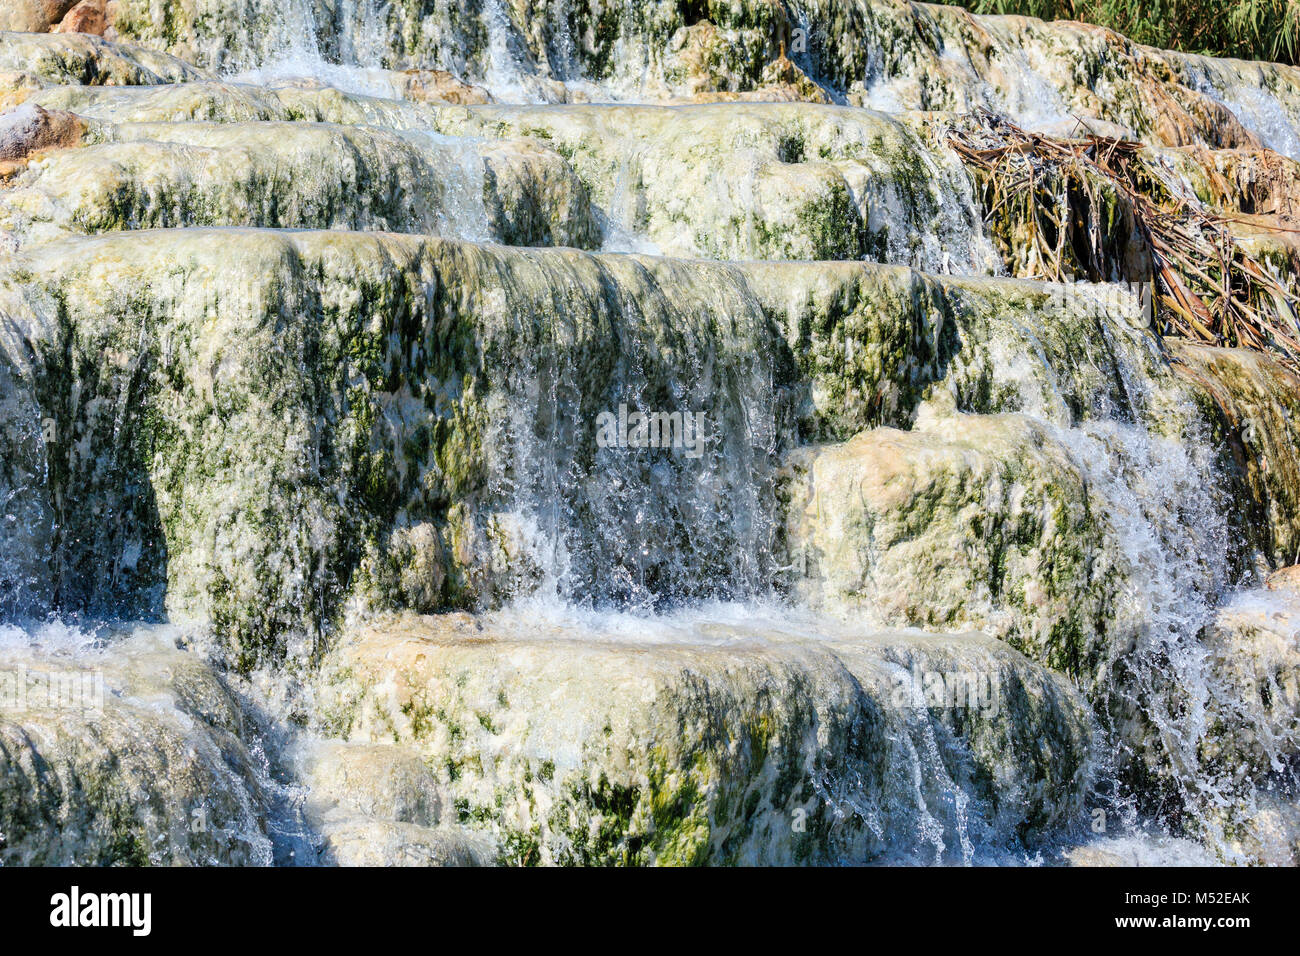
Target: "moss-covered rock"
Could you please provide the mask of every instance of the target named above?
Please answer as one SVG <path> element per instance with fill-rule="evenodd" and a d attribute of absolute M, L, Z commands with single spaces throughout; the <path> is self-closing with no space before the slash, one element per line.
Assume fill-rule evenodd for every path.
<path fill-rule="evenodd" d="M 551 251 L 540 254 L 376 233 L 151 232 L 36 246 L 9 277 L 16 304 L 8 328 L 25 384 L 58 430 L 41 499 L 54 508 L 61 531 L 53 564 L 59 603 L 66 609 L 114 609 L 208 620 L 243 668 L 263 659 L 309 660 L 351 596 L 364 608 L 409 604 L 424 609 L 493 603 L 565 566 L 557 587 L 601 600 L 644 600 L 652 594 L 703 595 L 761 588 L 775 522 L 768 488 L 793 369 L 771 346 L 770 327 L 737 273 L 724 266 Z M 598 413 L 623 406 L 703 411 L 710 422 L 697 456 L 680 447 L 639 454 L 596 444 Z M 592 479 L 597 474 L 621 475 L 625 490 L 612 498 Z M 547 505 L 560 486 L 574 489 L 559 512 Z M 648 559 L 650 537 L 671 549 Z"/>
<path fill-rule="evenodd" d="M 440 113 L 439 130 L 461 134 L 538 137 L 565 156 L 610 220 L 667 254 L 726 259 L 861 259 L 978 272 L 996 267 L 991 247 L 983 242 L 967 175 L 952 156 L 929 145 L 923 135 L 904 122 L 876 114 L 812 104 L 750 103 L 676 108 L 568 106 L 540 108 L 489 107 Z"/>
<path fill-rule="evenodd" d="M 221 124 L 98 124 L 87 147 L 51 155 L 0 193 L 0 227 L 22 241 L 45 241 L 62 235 L 190 226 L 241 226 L 370 230 L 448 235 L 476 239 L 495 237 L 510 244 L 596 246 L 601 239 L 585 188 L 559 154 L 530 142 L 479 143 L 423 133 L 309 123 L 272 122 Z"/>
<path fill-rule="evenodd" d="M 1300 422 L 1300 378 L 1266 354 L 1240 349 L 1225 349 L 1172 340 L 1167 343 L 1176 362 L 1174 369 L 1197 390 L 1224 453 L 1224 469 L 1234 478 L 1234 511 L 1246 540 L 1276 566 L 1292 564 L 1300 550 L 1300 505 L 1295 496 L 1300 488 Z"/>
<path fill-rule="evenodd" d="M 791 459 L 787 531 L 796 572 L 791 585 L 799 602 L 823 607 L 848 605 L 881 622 L 944 631 L 979 626 L 1007 640 L 1032 658 L 1091 682 L 1108 656 L 1117 591 L 1122 585 L 1105 522 L 1106 502 L 1090 488 L 1083 468 L 1051 433 L 1026 416 L 959 416 L 944 420 L 925 418 L 910 432 L 877 428 L 840 445 L 798 450 Z"/>
<path fill-rule="evenodd" d="M 1285 859 L 1295 774 L 1290 623 L 1235 603 L 1214 613 L 1236 575 L 1295 560 L 1296 378 L 1263 356 L 1161 342 L 1127 290 L 970 276 L 975 272 L 1038 276 L 1023 217 L 982 193 L 945 142 L 956 112 L 987 105 L 1033 128 L 1139 136 L 1154 196 L 1202 201 L 1284 281 L 1294 287 L 1297 165 L 1267 147 L 1300 154 L 1297 72 L 1146 50 L 1103 30 L 883 0 L 610 3 L 546 0 L 287 4 L 265 0 L 117 0 L 111 31 L 145 46 L 76 36 L 0 34 L 0 102 L 74 112 L 86 141 L 5 167 L 0 193 L 0 614 L 172 618 L 212 637 L 211 656 L 284 698 L 294 721 L 333 738 L 300 742 L 309 856 L 329 863 L 858 862 L 888 858 L 960 860 L 1035 846 L 1075 821 L 1094 769 L 1090 704 L 1105 732 L 1106 768 L 1147 815 L 1211 842 L 1226 860 Z M 267 802 L 248 772 L 248 731 L 226 683 L 188 652 L 170 677 L 135 672 L 99 722 L 47 713 L 0 727 L 0 823 L 15 861 L 264 861 Z M 1145 279 L 1152 263 L 1125 195 L 1105 188 L 1080 206 L 1078 182 L 1046 178 L 1023 197 L 1105 246 L 1100 260 L 1083 241 L 1064 263 L 1079 278 Z M 597 439 L 600 417 L 623 409 L 702 414 L 707 431 L 694 449 L 609 447 Z M 820 618 L 769 609 L 763 625 L 710 620 L 695 605 L 710 600 L 812 604 Z M 930 674 L 986 677 L 996 708 L 925 699 Z M 536 594 L 583 608 L 578 623 L 530 610 L 462 617 Z M 214 792 L 222 839 L 179 829 L 199 790 Z M 678 259 L 484 243 L 657 251 Z M 677 613 L 665 618 L 605 617 L 610 608 Z"/>
<path fill-rule="evenodd" d="M 962 860 L 1070 825 L 1089 781 L 1093 729 L 1074 689 L 996 641 L 972 634 L 946 638 L 779 626 L 644 622 L 641 633 L 574 632 L 561 621 L 441 617 L 393 619 L 361 631 L 339 645 L 321 673 L 321 729 L 354 742 L 386 743 L 395 760 L 412 751 L 421 755 L 462 826 L 492 835 L 502 863 L 658 864 L 864 862 L 890 852 L 916 860 Z"/>
<path fill-rule="evenodd" d="M 94 635 L 51 624 L 31 633 L 32 646 L 9 632 L 0 651 L 0 690 L 4 702 L 0 726 L 0 861 L 9 865 L 99 865 L 200 864 L 267 865 L 272 859 L 264 784 L 245 742 L 253 737 L 252 723 L 233 694 L 199 654 L 175 649 L 175 635 L 165 628 L 119 639 L 112 650 L 94 649 Z M 78 644 L 83 644 L 75 655 L 60 644 Z"/>
<path fill-rule="evenodd" d="M 99 86 L 125 86 L 210 80 L 211 74 L 180 59 L 147 48 L 104 40 L 99 37 L 75 33 L 42 34 L 0 31 L 0 76 L 11 74 L 9 84 L 21 79 L 35 89 L 66 85 Z"/>

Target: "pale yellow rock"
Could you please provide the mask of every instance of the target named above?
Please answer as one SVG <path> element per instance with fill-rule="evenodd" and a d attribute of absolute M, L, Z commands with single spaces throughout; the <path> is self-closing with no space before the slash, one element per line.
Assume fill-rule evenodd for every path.
<path fill-rule="evenodd" d="M 199 652 L 177 650 L 180 632 L 164 627 L 105 634 L 107 647 L 95 648 L 92 634 L 59 624 L 48 624 L 19 636 L 12 625 L 0 625 L 0 770 L 0 862 L 16 865 L 268 865 L 272 860 L 264 782 L 247 747 L 255 727 L 235 695 Z"/>
<path fill-rule="evenodd" d="M 296 778 L 305 790 L 304 817 L 316 843 L 317 861 L 329 865 L 358 866 L 451 866 L 482 865 L 494 862 L 498 853 L 490 837 L 455 825 L 455 809 L 444 798 L 445 788 L 413 749 L 390 744 L 347 744 L 336 741 L 308 739 L 295 744 L 292 761 Z"/>
<path fill-rule="evenodd" d="M 0 31 L 0 70 L 21 71 L 37 79 L 42 86 L 74 85 L 101 86 L 121 86 L 168 83 L 212 79 L 211 74 L 177 58 L 160 52 L 126 43 L 113 42 L 97 36 L 79 33 L 21 33 Z"/>
<path fill-rule="evenodd" d="M 1295 797 L 1264 794 L 1252 805 L 1231 822 L 1227 842 L 1230 852 L 1237 854 L 1236 858 L 1254 865 L 1288 867 L 1300 866 L 1300 802 Z"/>
<path fill-rule="evenodd" d="M 1066 865 L 1078 867 L 1120 867 L 1213 866 L 1220 862 L 1200 844 L 1192 840 L 1165 836 L 1158 834 L 1139 834 L 1126 837 L 1102 837 L 1093 842 L 1067 850 L 1063 856 Z"/>
<path fill-rule="evenodd" d="M 908 122 L 862 111 L 800 103 L 731 103 L 672 108 L 571 106 L 528 109 L 501 106 L 442 112 L 438 129 L 451 134 L 533 135 L 563 153 L 607 216 L 663 254 L 729 259 L 868 259 L 917 265 L 939 271 L 949 259 L 967 271 L 982 272 L 994 269 L 991 248 L 971 238 L 977 216 L 966 175 L 950 156 L 934 150 Z"/>
<path fill-rule="evenodd" d="M 35 77 L 25 72 L 12 70 L 0 71 L 0 112 L 6 111 L 21 104 L 34 92 L 41 89 L 41 85 Z"/>
<path fill-rule="evenodd" d="M 966 170 L 943 142 L 957 112 L 988 105 L 1039 131 L 1138 138 L 1172 196 L 1196 195 L 1284 282 L 1294 283 L 1300 166 L 1264 147 L 1299 152 L 1300 70 L 1151 51 L 1104 30 L 887 0 L 813 0 L 798 12 L 771 0 L 646 8 L 599 2 L 514 0 L 467 13 L 458 5 L 347 5 L 316 21 L 317 7 L 264 0 L 146 0 L 22 3 L 7 6 L 0 26 L 114 32 L 143 46 L 75 33 L 0 33 L 0 103 L 76 114 L 81 146 L 23 154 L 0 172 L 0 501 L 0 601 L 5 615 L 59 609 L 186 620 L 198 636 L 104 662 L 116 690 L 99 723 L 50 708 L 3 724 L 2 862 L 268 862 L 288 802 L 313 860 L 344 864 L 978 861 L 981 852 L 1020 854 L 1078 826 L 1102 755 L 1226 862 L 1295 862 L 1298 638 L 1290 586 L 1234 595 L 1239 575 L 1295 563 L 1300 544 L 1299 381 L 1267 356 L 1159 342 L 1127 292 L 970 275 L 1034 270 L 1014 243 L 1000 261 Z M 703 407 L 719 441 L 697 474 L 672 457 L 638 459 L 591 451 L 595 415 L 627 398 Z M 266 691 L 316 737 L 295 741 L 284 794 L 264 782 L 249 742 L 265 742 L 251 687 Z M 1137 847 L 1114 837 L 1070 852 L 1072 862 L 1169 862 L 1184 846 Z M 695 610 L 649 619 L 571 608 L 572 604 L 684 602 Z M 381 612 L 486 608 L 530 599 L 503 613 L 372 619 Z M 330 69 L 279 62 L 311 32 Z M 772 589 L 827 616 L 760 606 Z M 44 772 L 96 786 L 41 789 Z M 190 829 L 195 809 L 211 812 L 219 830 Z M 1136 225 L 1112 204 L 1118 234 Z M 1100 754 L 1093 721 L 1113 731 Z"/>
<path fill-rule="evenodd" d="M 453 615 L 388 619 L 350 634 L 326 661 L 317 695 L 321 730 L 356 743 L 396 741 L 369 754 L 421 753 L 465 826 L 492 837 L 503 863 L 653 863 L 866 861 L 891 850 L 906 859 L 961 859 L 963 839 L 982 843 L 989 822 L 1025 815 L 1046 829 L 1076 813 L 1092 733 L 1073 687 L 998 642 L 979 635 L 878 634 L 816 618 L 726 620 L 585 620 L 523 609 L 492 619 Z M 974 795 L 955 816 L 946 807 L 954 786 Z"/>
<path fill-rule="evenodd" d="M 1266 587 L 1270 590 L 1278 590 L 1294 592 L 1300 592 L 1300 565 L 1292 565 L 1281 569 L 1269 575 L 1266 581 Z"/>
<path fill-rule="evenodd" d="M 1242 492 L 1236 509 L 1249 533 L 1257 537 L 1260 548 L 1275 564 L 1294 564 L 1300 546 L 1300 377 L 1266 354 L 1242 349 L 1225 349 L 1169 339 L 1169 349 L 1177 361 L 1173 368 L 1200 392 L 1218 423 Z"/>
<path fill-rule="evenodd" d="M 912 123 L 858 110 L 798 103 L 711 104 L 687 108 L 607 107 L 571 105 L 536 108 L 489 106 L 465 108 L 358 97 L 332 90 L 284 87 L 269 91 L 209 84 L 130 90 L 52 90 L 37 97 L 38 104 L 115 122 L 298 120 L 436 130 L 447 135 L 531 141 L 562 156 L 572 175 L 548 157 L 542 190 L 574 191 L 563 181 L 575 175 L 607 221 L 604 239 L 609 248 L 725 259 L 862 259 L 910 264 L 938 271 L 992 272 L 998 267 L 992 247 L 982 236 L 968 176 L 953 156 L 934 147 Z M 577 245 L 584 231 L 582 210 L 574 207 L 574 228 L 559 229 L 560 241 Z M 249 131 L 231 130 L 232 149 Z"/>
<path fill-rule="evenodd" d="M 1104 502 L 1095 497 L 1074 454 L 1036 420 L 1019 415 L 923 418 L 913 430 L 875 429 L 842 444 L 798 449 L 788 459 L 786 530 L 794 566 L 790 589 L 798 601 L 817 607 L 850 608 L 882 623 L 945 630 L 980 627 L 1007 639 L 1029 656 L 1088 680 L 1108 652 L 1095 636 L 1106 633 L 1119 577 L 1109 558 Z"/>

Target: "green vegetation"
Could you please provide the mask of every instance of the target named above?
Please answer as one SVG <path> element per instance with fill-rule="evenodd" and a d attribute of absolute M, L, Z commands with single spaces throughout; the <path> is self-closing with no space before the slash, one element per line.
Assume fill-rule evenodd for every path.
<path fill-rule="evenodd" d="M 1300 60 L 1300 0 L 964 0 L 954 3 L 981 14 L 1015 14 L 1042 18 L 1078 20 L 1110 27 L 1142 44 L 1194 53 L 1297 64 Z"/>

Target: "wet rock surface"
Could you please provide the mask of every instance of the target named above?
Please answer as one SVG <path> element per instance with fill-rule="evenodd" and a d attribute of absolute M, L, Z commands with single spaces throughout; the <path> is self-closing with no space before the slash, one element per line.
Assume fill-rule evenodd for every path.
<path fill-rule="evenodd" d="M 383 741 L 365 759 L 389 751 L 394 774 L 408 752 L 420 753 L 445 796 L 444 815 L 493 837 L 502 863 L 811 863 L 882 857 L 896 847 L 887 834 L 906 831 L 919 861 L 970 860 L 1007 833 L 1028 828 L 1047 833 L 1070 819 L 1088 782 L 1092 727 L 1085 707 L 1069 683 L 1021 658 L 1003 643 L 978 635 L 850 634 L 735 624 L 664 626 L 648 621 L 640 635 L 454 616 L 399 619 L 369 627 L 341 644 L 322 670 L 321 727 L 350 741 Z"/>
<path fill-rule="evenodd" d="M 0 708 L 0 862 L 387 864 L 391 865 L 958 862 L 1295 863 L 1298 752 L 1294 565 L 1300 542 L 1296 369 L 1267 341 L 1232 349 L 1167 337 L 1132 287 L 1046 280 L 1025 220 L 991 195 L 951 141 L 978 108 L 1090 149 L 1122 136 L 1150 175 L 1143 194 L 1194 206 L 1273 278 L 1284 328 L 1299 255 L 1300 70 L 1150 50 L 1103 29 L 884 0 L 713 3 L 573 4 L 373 4 L 18 0 L 0 19 L 0 333 L 0 688 L 23 689 L 23 708 Z M 1059 209 L 1105 238 L 1095 262 L 1073 249 L 1069 278 L 1150 278 L 1161 263 L 1124 192 L 1062 178 Z M 1098 807 L 1134 830 L 1081 842 Z M 49 671 L 89 698 L 33 698 Z"/>
<path fill-rule="evenodd" d="M 81 137 L 82 129 L 80 121 L 72 114 L 60 111 L 51 112 L 33 104 L 18 107 L 4 114 L 0 121 L 0 163 L 11 165 L 22 163 L 41 151 L 69 147 L 77 144 Z"/>
<path fill-rule="evenodd" d="M 164 628 L 117 638 L 110 648 L 80 646 L 85 633 L 52 625 L 36 634 L 37 647 L 18 646 L 14 627 L 0 628 L 0 668 L 5 706 L 0 725 L 0 858 L 7 865 L 267 865 L 273 857 L 267 832 L 265 780 L 251 751 L 255 724 L 223 680 L 198 654 L 176 649 L 174 635 Z"/>

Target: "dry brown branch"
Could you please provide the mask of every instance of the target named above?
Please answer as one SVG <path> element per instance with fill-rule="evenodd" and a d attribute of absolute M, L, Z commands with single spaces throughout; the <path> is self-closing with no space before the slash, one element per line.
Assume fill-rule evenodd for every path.
<path fill-rule="evenodd" d="M 1016 237 L 1024 248 L 1008 250 L 1024 260 L 1011 265 L 1024 275 L 1055 281 L 1113 279 L 1120 267 L 1101 227 L 1102 191 L 1112 188 L 1132 215 L 1136 232 L 1145 240 L 1160 331 L 1212 344 L 1271 351 L 1292 367 L 1300 370 L 1300 325 L 1296 317 L 1297 296 L 1229 230 L 1228 223 L 1243 221 L 1219 214 L 1190 195 L 1175 195 L 1149 165 L 1141 143 L 1091 135 L 1077 139 L 1061 139 L 1029 133 L 990 111 L 978 111 L 965 123 L 949 129 L 948 143 L 975 174 L 983 190 L 987 222 L 1014 217 L 1027 234 Z M 1277 225 L 1276 232 L 1298 231 Z"/>

